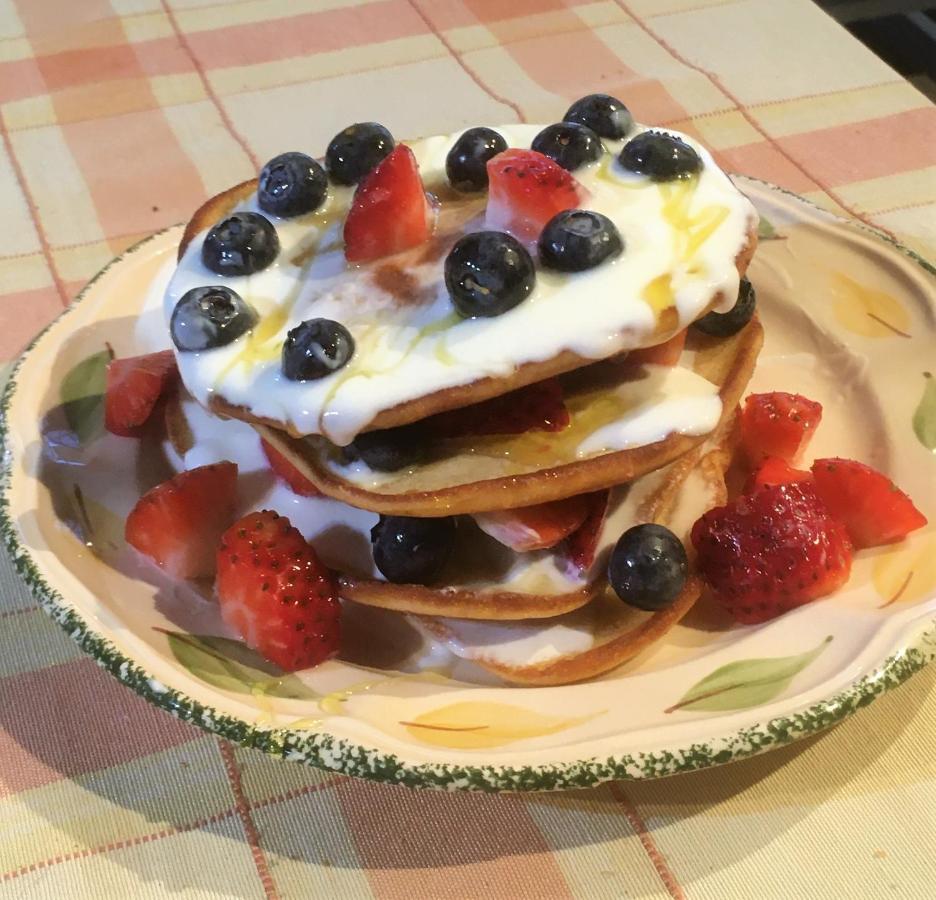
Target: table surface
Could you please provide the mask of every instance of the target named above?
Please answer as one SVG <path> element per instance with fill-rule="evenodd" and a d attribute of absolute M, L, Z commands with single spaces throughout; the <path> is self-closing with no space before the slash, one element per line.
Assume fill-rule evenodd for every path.
<path fill-rule="evenodd" d="M 261 162 L 287 148 L 321 152 L 330 136 L 350 121 L 380 120 L 398 136 L 445 132 L 471 124 L 554 121 L 574 97 L 600 89 L 623 98 L 639 120 L 688 131 L 713 148 L 723 167 L 776 182 L 827 207 L 883 229 L 926 256 L 936 257 L 936 111 L 926 99 L 806 0 L 616 0 L 612 2 L 541 0 L 0 0 L 0 360 L 11 360 L 109 258 L 156 229 L 186 219 L 204 198 L 254 174 Z M 935 665 L 828 734 L 728 767 L 651 783 L 611 784 L 587 792 L 516 796 L 444 795 L 371 784 L 277 761 L 227 744 L 159 712 L 98 669 L 39 611 L 3 557 L 0 561 L 0 896 L 17 897 L 588 897 L 931 897 L 936 874 Z"/>

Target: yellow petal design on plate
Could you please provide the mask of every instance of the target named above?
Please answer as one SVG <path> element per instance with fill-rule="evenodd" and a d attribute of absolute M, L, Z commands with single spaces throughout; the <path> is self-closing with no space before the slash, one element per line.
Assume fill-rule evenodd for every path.
<path fill-rule="evenodd" d="M 882 599 L 881 609 L 896 603 L 906 604 L 925 598 L 936 592 L 936 538 L 915 541 L 911 546 L 901 546 L 879 556 L 874 562 L 872 569 L 872 581 L 877 592 Z"/>
<path fill-rule="evenodd" d="M 515 741 L 552 734 L 578 725 L 603 714 L 604 710 L 584 716 L 567 718 L 546 715 L 513 705 L 493 702 L 465 701 L 450 704 L 420 715 L 409 721 L 401 722 L 411 736 L 426 744 L 457 749 L 482 749 L 502 746 Z"/>
<path fill-rule="evenodd" d="M 837 271 L 832 277 L 831 292 L 835 317 L 843 327 L 859 335 L 872 338 L 900 337 L 909 338 L 910 316 L 902 304 L 891 294 L 865 286 L 844 274 Z"/>

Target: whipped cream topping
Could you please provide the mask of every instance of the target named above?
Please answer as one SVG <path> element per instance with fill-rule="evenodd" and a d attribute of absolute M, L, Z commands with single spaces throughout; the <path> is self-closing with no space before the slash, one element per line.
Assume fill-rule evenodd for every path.
<path fill-rule="evenodd" d="M 200 261 L 204 232 L 194 237 L 170 282 L 164 301 L 166 322 L 179 298 L 192 287 L 224 283 L 239 293 L 261 316 L 252 333 L 229 345 L 198 353 L 176 353 L 182 377 L 189 391 L 203 404 L 215 395 L 260 417 L 276 420 L 302 434 L 322 434 L 340 446 L 348 443 L 382 411 L 434 392 L 474 382 L 488 376 L 507 377 L 525 363 L 546 361 L 568 350 L 590 359 L 601 359 L 626 350 L 658 343 L 695 320 L 719 293 L 728 309 L 737 296 L 738 276 L 734 261 L 756 216 L 752 206 L 697 142 L 679 135 L 696 149 L 705 164 L 699 177 L 660 185 L 622 170 L 616 159 L 624 141 L 604 141 L 607 151 L 599 161 L 572 173 L 590 195 L 583 206 L 603 213 L 613 220 L 625 242 L 624 254 L 587 272 L 566 275 L 538 267 L 534 294 L 514 309 L 493 319 L 462 320 L 454 312 L 442 279 L 444 253 L 432 253 L 432 244 L 360 266 L 346 263 L 341 231 L 354 191 L 330 184 L 326 202 L 315 213 L 290 219 L 274 219 L 282 250 L 273 265 L 251 276 L 223 277 L 210 272 Z M 281 349 L 288 331 L 307 318 L 326 317 L 342 323 L 353 335 L 357 349 L 348 366 L 318 381 L 290 382 L 281 373 Z M 484 227 L 483 196 L 452 199 L 445 178 L 445 157 L 460 133 L 411 142 L 427 190 L 444 194 L 436 235 L 451 237 Z M 514 125 L 498 128 L 511 147 L 529 147 L 540 126 Z M 260 212 L 253 196 L 236 209 Z M 647 129 L 637 125 L 629 137 Z"/>

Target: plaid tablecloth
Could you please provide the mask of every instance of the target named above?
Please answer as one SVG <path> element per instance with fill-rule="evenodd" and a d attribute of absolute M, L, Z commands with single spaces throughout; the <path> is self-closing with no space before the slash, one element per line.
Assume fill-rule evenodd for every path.
<path fill-rule="evenodd" d="M 936 256 L 936 112 L 928 101 L 806 0 L 234 0 L 0 0 L 0 360 L 11 360 L 109 258 L 155 229 L 186 219 L 202 199 L 254 174 L 260 162 L 287 148 L 321 152 L 331 135 L 350 121 L 381 120 L 399 137 L 447 131 L 471 124 L 555 120 L 571 98 L 599 89 L 622 97 L 641 120 L 685 130 L 709 144 L 726 168 L 767 179 L 891 233 L 925 255 Z M 935 666 L 825 736 L 724 768 L 654 783 L 614 784 L 584 793 L 501 797 L 421 793 L 336 777 L 232 747 L 156 710 L 95 667 L 36 607 L 4 559 L 0 563 L 0 896 L 7 897 L 609 897 L 925 897 L 936 892 Z"/>

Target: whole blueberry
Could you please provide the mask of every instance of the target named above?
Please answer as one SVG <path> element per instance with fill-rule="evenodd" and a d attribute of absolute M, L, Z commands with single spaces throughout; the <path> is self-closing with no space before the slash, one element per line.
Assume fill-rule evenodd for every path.
<path fill-rule="evenodd" d="M 446 157 L 446 174 L 451 185 L 457 190 L 464 192 L 483 191 L 488 185 L 487 161 L 506 150 L 508 146 L 503 136 L 493 129 L 485 127 L 476 127 L 467 130 L 457 140 Z"/>
<path fill-rule="evenodd" d="M 388 429 L 376 430 L 359 434 L 350 444 L 343 448 L 345 457 L 350 460 L 361 460 L 371 469 L 382 472 L 393 472 L 417 464 L 425 458 L 427 446 L 417 424 Z"/>
<path fill-rule="evenodd" d="M 685 548 L 673 532 L 658 524 L 642 524 L 631 528 L 624 532 L 613 549 L 608 568 L 608 580 L 619 598 L 627 604 L 644 610 L 655 611 L 669 606 L 681 592 L 687 578 L 688 562 Z"/>
<path fill-rule="evenodd" d="M 393 136 L 384 126 L 374 122 L 366 122 L 349 125 L 335 136 L 328 145 L 325 159 L 326 169 L 331 180 L 339 184 L 348 185 L 356 184 L 394 149 L 395 144 Z"/>
<path fill-rule="evenodd" d="M 619 154 L 619 162 L 626 169 L 637 174 L 644 175 L 657 182 L 663 182 L 688 178 L 700 172 L 703 166 L 702 160 L 694 148 L 680 138 L 663 132 L 647 131 L 636 136 L 626 143 Z"/>
<path fill-rule="evenodd" d="M 749 322 L 756 310 L 756 292 L 750 281 L 742 276 L 736 303 L 727 313 L 710 312 L 693 323 L 693 327 L 699 331 L 708 335 L 720 337 L 726 337 L 735 334 Z"/>
<path fill-rule="evenodd" d="M 619 255 L 623 250 L 623 241 L 614 223 L 604 215 L 593 211 L 574 209 L 560 212 L 548 222 L 541 233 L 538 243 L 539 255 L 544 266 L 564 272 L 579 272 L 595 267 L 608 259 Z"/>
<path fill-rule="evenodd" d="M 258 318 L 256 312 L 235 291 L 219 285 L 193 288 L 186 292 L 176 304 L 170 319 L 170 333 L 174 344 L 179 351 L 196 352 L 220 347 L 232 343 L 254 327 Z"/>
<path fill-rule="evenodd" d="M 329 375 L 345 366 L 353 355 L 355 346 L 352 336 L 344 326 L 332 320 L 320 318 L 305 321 L 289 331 L 282 351 L 282 369 L 286 378 L 293 381 L 305 381 L 318 379 Z"/>
<path fill-rule="evenodd" d="M 581 98 L 572 104 L 563 117 L 564 121 L 577 123 L 588 127 L 600 137 L 611 139 L 620 139 L 626 136 L 633 124 L 633 118 L 624 104 L 616 98 L 607 94 L 595 93 Z"/>
<path fill-rule="evenodd" d="M 446 259 L 444 267 L 445 283 L 456 311 L 464 318 L 499 316 L 521 303 L 533 290 L 536 278 L 533 260 L 526 248 L 509 234 L 493 231 L 481 231 L 466 235 L 455 244 Z"/>
<path fill-rule="evenodd" d="M 599 160 L 604 150 L 599 137 L 592 129 L 575 122 L 562 122 L 548 126 L 538 133 L 531 144 L 532 149 L 552 159 L 565 169 L 573 171 L 581 166 Z"/>
<path fill-rule="evenodd" d="M 456 520 L 452 518 L 418 518 L 398 516 L 381 516 L 379 522 L 371 530 L 373 557 L 377 568 L 389 582 L 405 584 L 428 584 L 438 575 L 453 550 L 456 536 Z"/>
<path fill-rule="evenodd" d="M 202 245 L 202 261 L 207 268 L 217 274 L 235 276 L 252 274 L 268 267 L 277 257 L 280 247 L 277 233 L 272 223 L 264 215 L 248 212 L 234 213 L 210 229 Z"/>
<path fill-rule="evenodd" d="M 291 217 L 314 211 L 323 203 L 327 192 L 327 177 L 323 168 L 317 161 L 300 152 L 288 152 L 272 158 L 261 171 L 258 182 L 258 201 L 261 209 L 276 216 Z"/>

